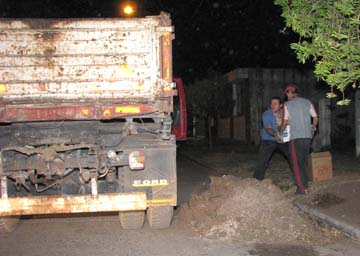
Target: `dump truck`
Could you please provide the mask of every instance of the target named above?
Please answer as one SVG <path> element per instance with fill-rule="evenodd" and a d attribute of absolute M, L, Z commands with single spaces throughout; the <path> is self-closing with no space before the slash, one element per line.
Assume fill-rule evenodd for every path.
<path fill-rule="evenodd" d="M 174 113 L 174 98 L 179 98 L 178 85 L 182 87 L 181 80 L 174 81 L 172 71 L 172 41 L 174 37 L 170 16 L 164 12 L 159 15 L 140 18 L 50 19 L 0 19 L 0 177 L 1 181 L 0 200 L 0 232 L 11 232 L 21 215 L 33 215 L 105 212 L 118 212 L 121 225 L 125 229 L 141 228 L 146 220 L 149 226 L 156 229 L 169 227 L 173 216 L 173 208 L 177 205 L 176 138 L 172 133 L 174 117 L 179 121 L 180 107 Z"/>

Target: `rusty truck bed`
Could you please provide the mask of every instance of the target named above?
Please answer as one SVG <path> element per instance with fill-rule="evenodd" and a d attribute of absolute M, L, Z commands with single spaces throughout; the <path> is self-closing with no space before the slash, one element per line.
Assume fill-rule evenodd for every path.
<path fill-rule="evenodd" d="M 157 112 L 169 112 L 172 103 L 170 97 L 172 92 L 171 53 L 172 28 L 170 18 L 165 14 L 158 16 L 152 16 L 140 19 L 69 19 L 65 20 L 23 19 L 16 20 L 0 19 L 0 122 L 55 120 L 107 119 L 132 114 L 143 114 Z"/>

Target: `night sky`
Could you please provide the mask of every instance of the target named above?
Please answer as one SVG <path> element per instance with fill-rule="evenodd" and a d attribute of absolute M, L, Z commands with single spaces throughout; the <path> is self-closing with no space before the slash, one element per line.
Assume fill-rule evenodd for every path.
<path fill-rule="evenodd" d="M 297 36 L 288 29 L 284 31 L 284 24 L 280 14 L 280 8 L 274 5 L 272 0 L 239 0 L 235 1 L 215 0 L 139 0 L 135 1 L 138 6 L 138 16 L 156 15 L 163 11 L 170 12 L 175 28 L 176 38 L 174 42 L 174 74 L 182 78 L 188 83 L 208 76 L 215 73 L 225 73 L 239 67 L 294 67 L 305 68 L 298 62 L 289 46 L 291 42 L 297 41 Z M 52 0 L 0 0 L 0 13 L 2 17 L 15 18 L 74 18 L 97 17 L 119 17 L 119 7 L 123 1 L 117 0 L 70 0 L 66 1 Z"/>

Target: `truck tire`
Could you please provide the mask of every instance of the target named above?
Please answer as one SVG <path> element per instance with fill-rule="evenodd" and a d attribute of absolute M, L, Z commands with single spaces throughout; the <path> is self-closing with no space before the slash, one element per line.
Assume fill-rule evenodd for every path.
<path fill-rule="evenodd" d="M 19 221 L 19 217 L 2 217 L 4 218 L 0 218 L 0 234 L 6 234 L 12 232 L 16 228 Z"/>
<path fill-rule="evenodd" d="M 169 227 L 171 223 L 173 216 L 173 207 L 171 206 L 163 206 L 159 207 L 149 207 L 147 211 L 147 219 L 149 226 L 153 229 L 164 229 Z"/>
<path fill-rule="evenodd" d="M 133 211 L 129 212 L 120 212 L 119 214 L 119 218 L 121 225 L 123 229 L 139 229 L 143 226 L 145 218 L 145 211 Z"/>

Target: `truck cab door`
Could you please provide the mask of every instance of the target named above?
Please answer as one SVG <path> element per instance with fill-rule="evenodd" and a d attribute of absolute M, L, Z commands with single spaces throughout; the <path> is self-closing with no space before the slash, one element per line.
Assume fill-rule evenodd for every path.
<path fill-rule="evenodd" d="M 173 122 L 172 133 L 176 136 L 176 140 L 179 141 L 185 141 L 187 138 L 187 115 L 186 102 L 185 93 L 183 85 L 181 78 L 174 78 L 174 82 L 176 83 L 176 86 L 178 93 L 173 99 Z"/>

